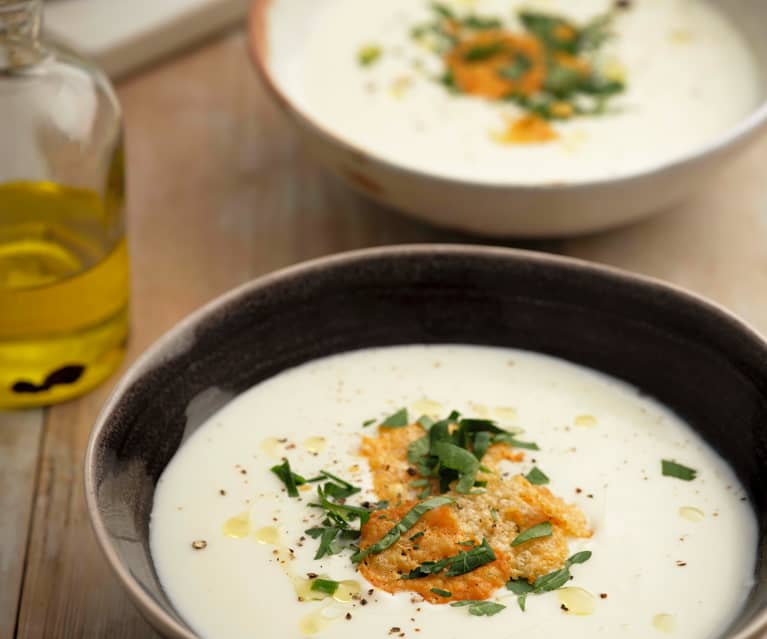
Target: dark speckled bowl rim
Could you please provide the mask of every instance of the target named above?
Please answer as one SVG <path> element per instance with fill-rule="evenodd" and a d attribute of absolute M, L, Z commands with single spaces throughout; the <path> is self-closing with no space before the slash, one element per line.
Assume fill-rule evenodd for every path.
<path fill-rule="evenodd" d="M 650 277 L 574 258 L 510 248 L 456 244 L 408 244 L 357 250 L 314 259 L 279 270 L 240 285 L 193 312 L 158 339 L 132 364 L 114 388 L 101 410 L 90 435 L 84 461 L 84 479 L 86 506 L 97 541 L 114 573 L 134 603 L 150 623 L 163 634 L 176 639 L 200 639 L 196 635 L 182 626 L 142 589 L 123 563 L 112 545 L 98 504 L 96 490 L 96 459 L 109 418 L 133 383 L 165 357 L 176 352 L 175 345 L 183 343 L 206 318 L 216 312 L 281 281 L 307 276 L 324 269 L 363 262 L 370 258 L 387 258 L 395 260 L 405 256 L 474 256 L 504 260 L 511 258 L 542 266 L 551 265 L 610 278 L 618 284 L 672 295 L 700 308 L 702 312 L 718 317 L 723 329 L 738 332 L 751 339 L 756 347 L 767 353 L 767 341 L 755 328 L 719 304 L 678 286 Z M 721 639 L 760 639 L 767 626 L 767 606 L 757 614 L 749 625 L 737 634 Z"/>

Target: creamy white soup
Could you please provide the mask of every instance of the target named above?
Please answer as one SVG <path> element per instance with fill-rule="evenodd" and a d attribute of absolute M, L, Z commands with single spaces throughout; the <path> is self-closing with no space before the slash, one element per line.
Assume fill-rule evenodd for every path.
<path fill-rule="evenodd" d="M 420 637 L 424 639 L 592 637 L 645 639 L 668 634 L 681 639 L 717 638 L 739 610 L 753 582 L 757 528 L 750 503 L 729 466 L 678 417 L 632 387 L 597 372 L 549 356 L 499 348 L 413 345 L 351 352 L 314 361 L 282 373 L 243 393 L 205 421 L 183 444 L 157 484 L 150 526 L 151 552 L 161 582 L 176 610 L 203 639 L 251 639 L 255 637 Z M 410 459 L 416 438 L 435 438 L 440 427 L 454 439 L 459 425 L 473 441 L 458 457 L 481 457 L 462 493 L 459 485 L 471 472 L 440 453 L 436 472 L 456 475 L 448 488 L 419 475 L 431 458 Z M 318 486 L 330 508 L 372 511 L 359 539 L 335 540 L 318 560 L 322 535 L 305 532 L 329 527 L 328 510 L 311 505 L 321 501 Z M 409 442 L 402 482 L 395 480 L 397 442 Z M 287 459 L 296 490 L 270 469 L 284 467 Z M 395 544 L 382 551 L 386 530 L 398 528 Z"/>
<path fill-rule="evenodd" d="M 746 40 L 713 3 L 699 0 L 577 0 L 446 0 L 439 5 L 454 17 L 439 23 L 432 3 L 424 0 L 325 0 L 318 10 L 316 0 L 306 0 L 318 15 L 287 82 L 289 91 L 303 110 L 332 133 L 374 155 L 408 168 L 448 177 L 483 182 L 530 184 L 587 181 L 637 172 L 680 157 L 707 144 L 739 122 L 758 105 L 764 92 L 758 66 Z M 581 31 L 609 15 L 597 39 L 580 38 L 576 57 L 574 45 L 539 53 L 523 47 L 511 55 L 493 47 L 482 34 L 500 29 L 516 35 L 527 33 L 519 17 L 523 11 L 565 20 Z M 472 78 L 451 78 L 445 87 L 446 60 L 456 41 L 477 43 L 460 48 L 466 67 L 491 67 L 496 77 L 523 84 L 528 74 L 533 87 L 521 97 L 546 115 L 546 122 L 528 122 L 518 131 L 513 126 L 533 108 L 522 107 L 510 90 L 474 82 Z M 535 91 L 535 59 L 544 59 L 557 76 L 561 99 Z M 597 73 L 597 89 L 591 80 L 566 88 L 574 72 Z M 434 35 L 436 26 L 451 33 L 468 24 L 462 35 Z M 621 89 L 602 102 L 594 93 L 607 95 L 610 82 Z M 575 37 L 564 30 L 563 38 Z"/>

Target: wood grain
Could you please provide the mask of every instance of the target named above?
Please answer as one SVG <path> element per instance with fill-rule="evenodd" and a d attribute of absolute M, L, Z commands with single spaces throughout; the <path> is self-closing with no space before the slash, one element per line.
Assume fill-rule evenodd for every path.
<path fill-rule="evenodd" d="M 44 410 L 32 410 L 23 412 L 0 412 L 0 639 L 13 637 L 23 576 L 30 522 L 30 516 L 35 490 L 44 414 Z"/>
<path fill-rule="evenodd" d="M 126 113 L 130 247 L 132 252 L 133 332 L 126 364 L 185 314 L 226 290 L 253 277 L 301 260 L 364 246 L 426 241 L 503 243 L 430 228 L 360 198 L 320 169 L 305 153 L 289 123 L 273 107 L 250 69 L 243 35 L 239 31 L 122 83 L 118 91 Z M 156 636 L 125 599 L 95 545 L 84 509 L 82 485 L 82 458 L 90 428 L 113 381 L 86 397 L 51 409 L 46 423 L 17 637 L 55 639 L 89 637 L 136 639 Z M 525 243 L 525 247 L 558 250 L 657 276 L 688 286 L 726 304 L 767 330 L 767 185 L 763 167 L 767 167 L 766 137 L 717 181 L 707 186 L 696 200 L 652 220 L 614 233 L 566 242 Z M 13 604 L 2 598 L 6 582 L 0 587 L 0 616 Z"/>

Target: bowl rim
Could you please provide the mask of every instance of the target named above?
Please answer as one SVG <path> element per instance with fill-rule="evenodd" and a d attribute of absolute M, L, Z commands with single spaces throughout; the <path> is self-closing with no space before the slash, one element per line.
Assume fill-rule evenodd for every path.
<path fill-rule="evenodd" d="M 403 244 L 353 250 L 300 262 L 249 280 L 215 298 L 193 311 L 165 332 L 142 352 L 128 368 L 110 392 L 95 421 L 89 437 L 84 458 L 83 474 L 86 509 L 98 544 L 112 571 L 142 615 L 165 636 L 181 639 L 201 639 L 179 623 L 147 593 L 120 558 L 112 544 L 98 502 L 95 469 L 106 426 L 112 414 L 122 401 L 126 391 L 164 356 L 172 357 L 179 350 L 175 347 L 207 317 L 247 296 L 253 295 L 283 281 L 311 275 L 317 270 L 355 264 L 372 259 L 420 256 L 425 257 L 444 256 L 492 258 L 545 266 L 563 267 L 573 271 L 611 278 L 616 283 L 670 294 L 718 318 L 722 324 L 755 342 L 767 354 L 767 338 L 749 323 L 722 305 L 688 289 L 660 279 L 573 257 L 507 247 L 465 244 Z M 762 634 L 767 628 L 767 605 L 756 613 L 750 624 L 738 633 L 720 639 L 762 639 Z"/>
<path fill-rule="evenodd" d="M 268 60 L 269 51 L 266 36 L 268 25 L 267 13 L 272 4 L 281 0 L 251 0 L 247 29 L 248 48 L 251 60 L 263 84 L 280 109 L 304 128 L 320 136 L 325 142 L 341 148 L 355 157 L 380 166 L 392 173 L 408 177 L 436 181 L 442 186 L 449 185 L 492 191 L 502 191 L 511 189 L 533 193 L 575 191 L 607 186 L 644 179 L 651 179 L 661 174 L 688 165 L 703 161 L 726 151 L 756 135 L 762 127 L 767 126 L 767 93 L 755 108 L 733 125 L 704 144 L 694 147 L 682 154 L 653 164 L 644 168 L 601 179 L 595 178 L 570 182 L 557 180 L 541 183 L 520 183 L 452 177 L 402 165 L 378 155 L 375 151 L 364 149 L 353 142 L 345 139 L 296 104 L 279 86 L 272 74 Z"/>

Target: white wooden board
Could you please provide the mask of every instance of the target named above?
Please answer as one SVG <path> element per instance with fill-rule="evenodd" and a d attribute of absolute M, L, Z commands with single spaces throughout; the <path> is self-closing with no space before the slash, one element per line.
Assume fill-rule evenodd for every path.
<path fill-rule="evenodd" d="M 81 53 L 92 60 L 114 78 L 132 70 L 245 19 L 250 1 L 246 0 L 49 0 L 45 5 L 45 29 L 47 36 Z"/>

